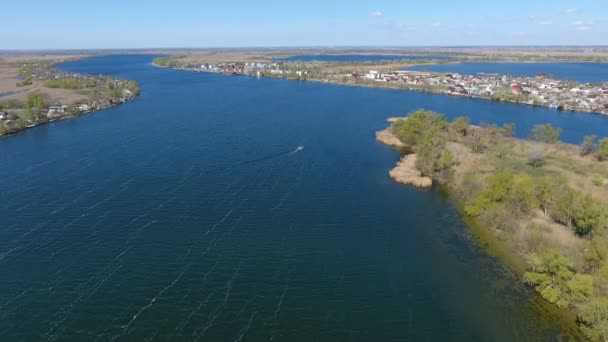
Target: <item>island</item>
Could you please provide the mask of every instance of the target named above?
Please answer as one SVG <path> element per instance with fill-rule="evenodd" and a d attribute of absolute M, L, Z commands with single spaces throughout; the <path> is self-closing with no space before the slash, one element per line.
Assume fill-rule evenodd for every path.
<path fill-rule="evenodd" d="M 523 282 L 537 291 L 543 298 L 561 308 L 568 308 L 576 313 L 583 332 L 592 340 L 607 340 L 608 334 L 608 260 L 608 138 L 586 137 L 579 147 L 559 142 L 561 130 L 550 125 L 538 125 L 533 128 L 528 139 L 515 138 L 516 127 L 512 125 L 482 127 L 471 125 L 468 118 L 462 116 L 449 123 L 441 114 L 419 109 L 403 119 L 391 118 L 391 126 L 377 134 L 377 140 L 401 150 L 408 148 L 398 165 L 390 174 L 398 182 L 425 188 L 436 184 L 444 188 L 460 205 L 465 216 L 490 230 L 501 244 L 525 264 L 520 270 Z"/>

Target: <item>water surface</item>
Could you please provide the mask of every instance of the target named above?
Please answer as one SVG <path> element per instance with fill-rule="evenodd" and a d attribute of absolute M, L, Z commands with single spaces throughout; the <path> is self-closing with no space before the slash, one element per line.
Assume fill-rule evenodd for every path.
<path fill-rule="evenodd" d="M 61 67 L 67 71 L 109 74 L 139 81 L 143 96 L 122 106 L 27 130 L 0 140 L 0 316 L 0 340 L 115 341 L 271 341 L 524 341 L 553 340 L 576 333 L 561 316 L 520 283 L 518 278 L 480 247 L 450 200 L 436 190 L 421 191 L 395 184 L 386 174 L 399 158 L 398 152 L 374 141 L 374 132 L 385 127 L 385 118 L 425 107 L 453 116 L 469 114 L 475 122 L 516 122 L 523 132 L 536 123 L 551 122 L 564 128 L 567 140 L 577 141 L 589 133 L 608 135 L 607 117 L 542 109 L 418 93 L 176 71 L 150 66 L 151 56 L 113 56 L 72 62 Z"/>
<path fill-rule="evenodd" d="M 455 63 L 428 65 L 419 65 L 407 69 L 410 70 L 439 72 L 453 72 L 468 75 L 475 75 L 479 73 L 534 77 L 539 74 L 543 73 L 554 77 L 558 79 L 564 79 L 587 83 L 595 83 L 608 82 L 608 63 L 582 62 L 554 62 L 532 63 L 484 62 L 468 62 L 464 63 Z"/>

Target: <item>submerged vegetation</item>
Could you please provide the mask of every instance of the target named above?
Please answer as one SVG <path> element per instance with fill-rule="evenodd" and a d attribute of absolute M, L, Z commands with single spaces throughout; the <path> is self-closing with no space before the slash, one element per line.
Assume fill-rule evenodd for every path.
<path fill-rule="evenodd" d="M 461 117 L 450 123 L 441 114 L 419 109 L 406 119 L 395 121 L 389 130 L 403 143 L 412 146 L 417 158 L 417 167 L 421 173 L 448 187 L 463 204 L 466 215 L 473 217 L 494 231 L 499 238 L 527 261 L 527 270 L 523 276 L 524 283 L 535 288 L 542 297 L 560 307 L 569 307 L 578 313 L 579 322 L 585 334 L 592 340 L 608 340 L 608 160 L 608 138 L 586 137 L 580 147 L 559 142 L 561 129 L 546 125 L 534 126 L 528 140 L 513 138 L 516 126 L 471 126 L 467 117 Z"/>

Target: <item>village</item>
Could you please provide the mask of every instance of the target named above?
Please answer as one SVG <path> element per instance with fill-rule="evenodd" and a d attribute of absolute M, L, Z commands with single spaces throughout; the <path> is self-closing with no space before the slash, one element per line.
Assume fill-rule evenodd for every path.
<path fill-rule="evenodd" d="M 363 75 L 355 73 L 348 75 L 356 82 L 369 82 L 400 83 L 404 88 L 441 93 L 448 95 L 486 98 L 499 101 L 515 102 L 558 109 L 608 114 L 608 83 L 599 84 L 581 83 L 565 80 L 557 80 L 545 74 L 539 74 L 535 77 L 512 76 L 492 74 L 463 75 L 456 73 L 436 73 L 403 70 L 383 73 L 375 70 Z"/>
<path fill-rule="evenodd" d="M 270 63 L 264 62 L 244 62 L 242 63 L 230 63 L 208 64 L 201 64 L 199 68 L 185 67 L 177 68 L 179 69 L 206 72 L 220 73 L 224 75 L 229 75 L 233 76 L 240 75 L 260 77 L 287 77 L 291 76 L 292 78 L 305 79 L 308 74 L 308 70 L 295 68 L 293 64 L 281 62 L 274 62 Z"/>
<path fill-rule="evenodd" d="M 340 69 L 321 64 L 278 62 L 242 62 L 238 63 L 225 63 L 176 66 L 175 69 L 217 73 L 233 76 L 240 75 L 259 77 L 273 77 L 375 87 L 396 88 L 437 93 L 453 96 L 458 96 L 482 98 L 498 101 L 512 102 L 564 110 L 608 114 L 608 83 L 595 84 L 556 79 L 550 75 L 540 73 L 533 77 L 492 74 L 465 75 L 454 73 L 423 72 L 407 70 L 387 71 L 371 70 L 361 73 L 361 68 L 354 63 L 343 65 Z M 343 68 L 350 66 L 356 71 L 345 73 Z"/>
<path fill-rule="evenodd" d="M 54 68 L 52 63 L 46 62 L 34 62 L 22 64 L 17 81 L 17 88 L 35 86 L 34 90 L 15 94 L 27 96 L 24 101 L 13 99 L 10 96 L 0 101 L 0 135 L 11 133 L 52 121 L 71 117 L 121 104 L 134 99 L 141 92 L 136 82 L 102 76 L 96 76 L 60 71 Z M 77 98 L 78 100 L 62 103 L 67 98 Z"/>

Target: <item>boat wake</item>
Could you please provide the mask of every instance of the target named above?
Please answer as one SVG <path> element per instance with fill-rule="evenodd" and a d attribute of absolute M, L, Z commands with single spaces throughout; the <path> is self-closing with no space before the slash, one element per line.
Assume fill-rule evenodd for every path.
<path fill-rule="evenodd" d="M 295 150 L 290 153 L 289 156 L 291 156 L 296 153 L 303 150 L 304 148 L 304 146 L 298 146 Z"/>

